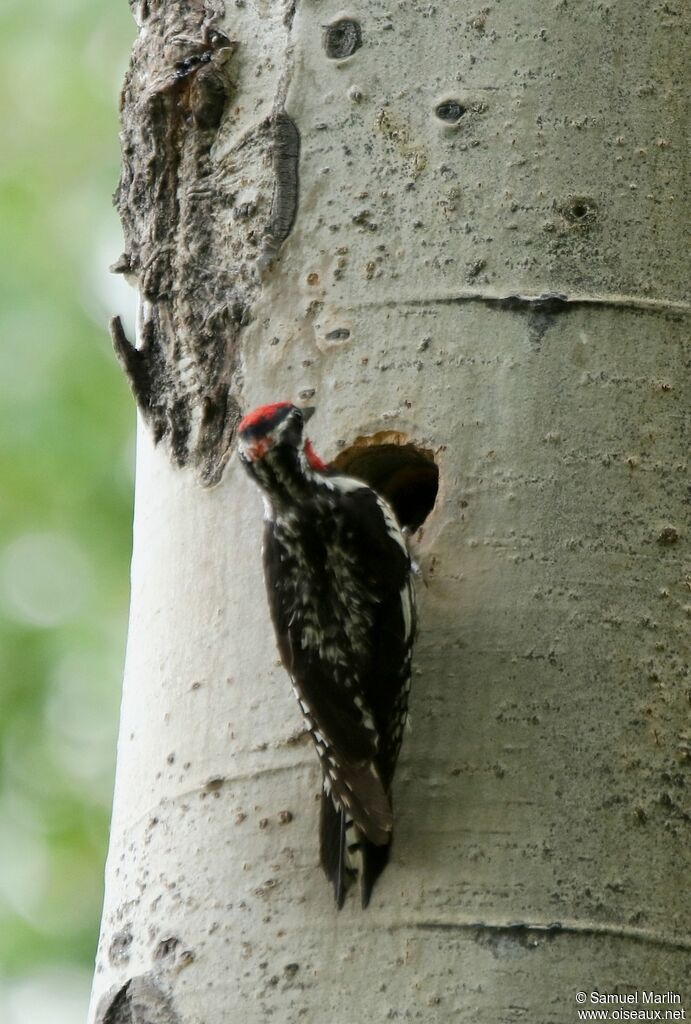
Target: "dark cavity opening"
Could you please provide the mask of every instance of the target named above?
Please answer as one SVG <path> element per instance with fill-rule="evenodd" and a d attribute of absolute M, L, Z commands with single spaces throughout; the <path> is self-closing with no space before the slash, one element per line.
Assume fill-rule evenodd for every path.
<path fill-rule="evenodd" d="M 592 198 L 585 196 L 574 196 L 567 200 L 561 207 L 561 212 L 567 220 L 573 224 L 581 226 L 590 225 L 595 218 L 596 212 L 596 204 Z"/>
<path fill-rule="evenodd" d="M 407 442 L 404 435 L 397 432 L 387 431 L 368 437 L 361 437 L 337 456 L 331 467 L 365 482 L 389 502 L 395 512 L 401 526 L 414 532 L 422 525 L 434 506 L 438 490 L 439 473 L 432 451 Z"/>
<path fill-rule="evenodd" d="M 466 112 L 466 108 L 455 100 L 447 100 L 437 105 L 435 109 L 435 113 L 438 118 L 448 123 L 457 123 Z"/>
<path fill-rule="evenodd" d="M 342 19 L 324 27 L 323 43 L 326 54 L 330 59 L 343 59 L 352 55 L 362 44 L 362 35 L 360 25 L 357 21 L 349 19 Z"/>

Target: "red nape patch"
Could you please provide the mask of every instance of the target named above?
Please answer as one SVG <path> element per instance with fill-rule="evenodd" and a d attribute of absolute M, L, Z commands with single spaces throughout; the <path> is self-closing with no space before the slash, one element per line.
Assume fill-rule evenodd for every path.
<path fill-rule="evenodd" d="M 283 401 L 261 406 L 248 413 L 241 421 L 238 426 L 238 432 L 242 432 L 250 428 L 255 427 L 266 421 L 270 421 L 275 414 L 280 410 L 292 406 L 291 402 Z"/>
<path fill-rule="evenodd" d="M 310 440 L 306 440 L 304 444 L 304 452 L 310 466 L 314 471 L 325 471 L 328 467 L 316 453 Z"/>

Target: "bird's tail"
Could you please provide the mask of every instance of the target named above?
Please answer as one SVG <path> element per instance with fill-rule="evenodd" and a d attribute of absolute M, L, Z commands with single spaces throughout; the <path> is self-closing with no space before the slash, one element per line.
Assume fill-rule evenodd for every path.
<path fill-rule="evenodd" d="M 361 902 L 363 909 L 368 906 L 373 886 L 389 861 L 390 844 L 382 845 L 375 845 L 362 836 L 361 841 L 361 879 L 360 883 L 361 891 Z"/>
<path fill-rule="evenodd" d="M 349 886 L 358 873 L 360 874 L 361 898 L 362 908 L 368 907 L 373 886 L 387 864 L 389 857 L 389 844 L 377 845 L 367 840 L 346 812 L 336 807 L 330 794 L 323 792 L 321 803 L 320 830 L 320 859 L 326 875 L 333 886 L 337 907 L 341 909 Z"/>
<path fill-rule="evenodd" d="M 347 856 L 347 822 L 344 810 L 336 808 L 330 795 L 323 791 L 321 801 L 320 830 L 320 859 L 326 875 L 333 886 L 336 903 L 339 909 L 343 906 L 345 894 L 352 875 L 348 873 Z"/>

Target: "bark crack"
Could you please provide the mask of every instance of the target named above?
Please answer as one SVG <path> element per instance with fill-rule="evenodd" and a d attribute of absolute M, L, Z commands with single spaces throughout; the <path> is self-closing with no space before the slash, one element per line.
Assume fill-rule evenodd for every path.
<path fill-rule="evenodd" d="M 582 307 L 595 307 L 625 309 L 665 315 L 686 314 L 691 310 L 690 303 L 659 299 L 645 299 L 630 295 L 568 295 L 557 292 L 548 292 L 533 296 L 510 293 L 504 295 L 478 291 L 465 291 L 449 295 L 431 296 L 427 298 L 405 297 L 378 302 L 363 304 L 369 306 L 395 307 L 477 303 L 504 310 L 534 313 L 556 314 Z"/>
<path fill-rule="evenodd" d="M 411 923 L 413 928 L 423 931 L 467 932 L 475 936 L 478 941 L 499 941 L 503 939 L 528 947 L 566 935 L 593 936 L 604 936 L 642 943 L 674 950 L 685 951 L 691 950 L 691 939 L 678 936 L 665 936 L 653 931 L 604 923 L 600 924 L 575 920 L 553 922 L 458 922 L 424 921 Z M 410 923 L 400 927 L 411 927 Z"/>
<path fill-rule="evenodd" d="M 144 812 L 129 820 L 123 827 L 123 833 L 135 831 L 144 821 L 160 820 L 160 815 L 164 810 L 177 805 L 179 801 L 187 800 L 196 795 L 208 794 L 210 792 L 229 789 L 235 784 L 245 783 L 259 778 L 291 774 L 299 770 L 305 770 L 310 774 L 314 774 L 319 770 L 310 757 L 283 765 L 259 768 L 227 776 L 217 776 L 163 798 Z"/>

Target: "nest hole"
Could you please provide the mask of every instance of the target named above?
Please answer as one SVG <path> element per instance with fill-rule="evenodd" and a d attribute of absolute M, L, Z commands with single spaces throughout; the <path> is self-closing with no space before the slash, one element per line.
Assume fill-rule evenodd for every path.
<path fill-rule="evenodd" d="M 419 528 L 431 512 L 437 498 L 439 479 L 439 471 L 432 451 L 407 442 L 404 435 L 393 432 L 387 432 L 368 437 L 358 438 L 348 447 L 341 451 L 331 465 L 334 469 L 363 481 L 388 501 L 395 513 L 401 526 L 413 532 Z"/>

